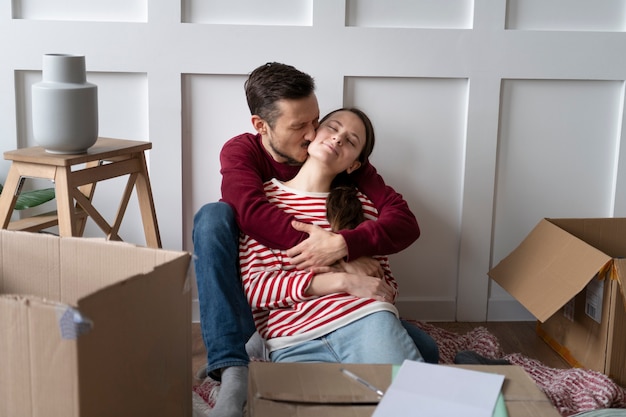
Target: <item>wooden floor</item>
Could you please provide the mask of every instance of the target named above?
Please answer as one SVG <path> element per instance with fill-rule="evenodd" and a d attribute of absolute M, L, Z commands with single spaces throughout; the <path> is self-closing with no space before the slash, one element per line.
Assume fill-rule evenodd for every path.
<path fill-rule="evenodd" d="M 478 323 L 456 322 L 436 322 L 432 325 L 460 334 L 464 334 L 476 327 L 484 327 L 497 337 L 505 354 L 516 353 L 521 353 L 526 356 L 538 360 L 549 367 L 558 368 L 566 368 L 570 366 L 542 340 L 535 334 L 535 322 L 482 322 Z M 192 368 L 193 374 L 206 363 L 206 354 L 200 331 L 199 323 L 192 323 Z"/>

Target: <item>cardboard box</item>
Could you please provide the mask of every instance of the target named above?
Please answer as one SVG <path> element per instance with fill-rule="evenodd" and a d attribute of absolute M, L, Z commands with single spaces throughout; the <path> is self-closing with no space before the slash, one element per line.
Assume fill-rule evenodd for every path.
<path fill-rule="evenodd" d="M 484 372 L 495 373 L 500 374 L 505 376 L 502 392 L 505 399 L 505 403 L 509 417 L 560 417 L 561 415 L 548 398 L 538 387 L 522 367 L 510 365 L 452 365 L 461 368 Z"/>
<path fill-rule="evenodd" d="M 619 384 L 626 386 L 626 310 L 624 305 L 626 262 L 626 218 L 600 218 L 596 219 L 542 219 L 517 248 L 490 271 L 489 275 L 532 313 L 538 320 L 537 330 L 539 335 L 573 366 L 586 368 L 605 373 Z"/>
<path fill-rule="evenodd" d="M 263 417 L 267 416 L 278 417 L 317 417 L 322 416 L 345 417 L 371 416 L 380 399 L 376 393 L 350 380 L 341 373 L 340 369 L 345 368 L 355 373 L 377 387 L 385 390 L 392 382 L 392 365 L 365 365 L 326 363 L 287 363 L 251 362 L 249 368 L 249 378 L 247 408 L 249 417 Z"/>
<path fill-rule="evenodd" d="M 182 416 L 191 415 L 191 298 L 187 274 L 190 258 L 188 253 L 145 248 L 119 242 L 76 238 L 60 238 L 51 235 L 0 230 L 0 416 Z"/>
<path fill-rule="evenodd" d="M 248 417 L 290 417 L 294 416 L 303 417 L 331 416 L 336 417 L 371 417 L 380 399 L 375 393 L 362 386 L 347 379 L 340 371 L 342 367 L 350 370 L 382 390 L 386 390 L 392 382 L 393 365 L 384 365 L 317 363 L 282 363 L 254 362 L 250 364 L 248 394 Z M 513 366 L 470 365 L 448 365 L 479 371 L 496 373 L 505 375 L 505 381 L 502 389 L 509 417 L 559 417 L 560 415 L 550 402 L 521 367 Z"/>

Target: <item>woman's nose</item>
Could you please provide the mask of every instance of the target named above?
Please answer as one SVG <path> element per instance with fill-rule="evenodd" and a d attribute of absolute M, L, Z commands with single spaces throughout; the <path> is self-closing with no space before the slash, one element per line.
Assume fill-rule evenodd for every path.
<path fill-rule="evenodd" d="M 342 145 L 342 141 L 340 136 L 334 136 L 333 139 L 338 145 Z"/>

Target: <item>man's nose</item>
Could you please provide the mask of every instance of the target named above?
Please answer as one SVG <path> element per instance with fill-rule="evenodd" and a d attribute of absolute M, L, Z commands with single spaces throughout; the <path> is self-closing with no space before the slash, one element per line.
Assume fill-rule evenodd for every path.
<path fill-rule="evenodd" d="M 304 139 L 309 141 L 313 141 L 316 135 L 316 131 L 314 127 L 315 126 L 310 126 L 306 131 L 304 137 Z"/>

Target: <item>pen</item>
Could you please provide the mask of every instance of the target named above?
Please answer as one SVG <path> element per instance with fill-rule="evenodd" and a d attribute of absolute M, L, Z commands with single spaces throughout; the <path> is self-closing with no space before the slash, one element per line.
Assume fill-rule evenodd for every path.
<path fill-rule="evenodd" d="M 340 371 L 347 376 L 353 380 L 363 385 L 381 397 L 384 395 L 384 392 L 367 381 L 358 376 L 350 371 L 344 368 L 341 368 Z"/>

